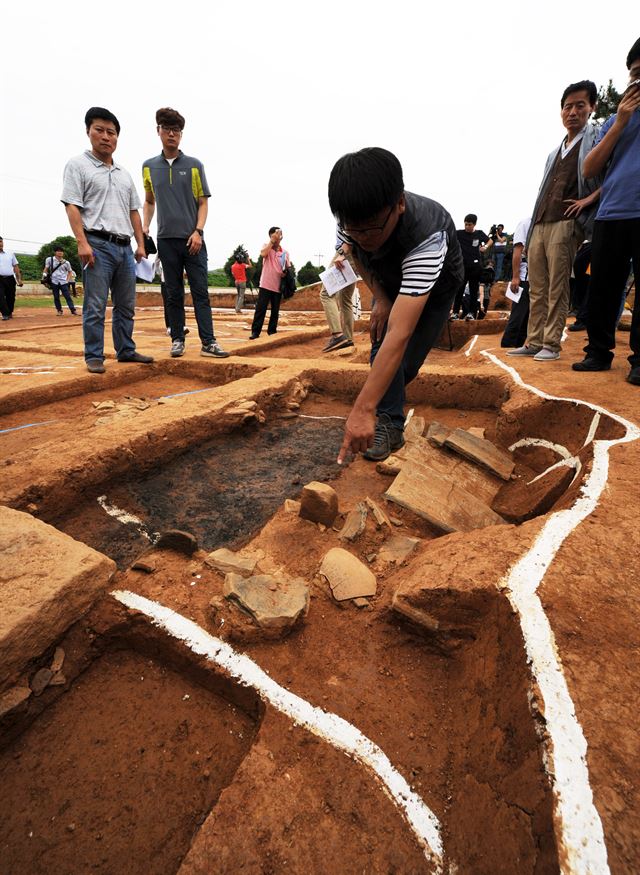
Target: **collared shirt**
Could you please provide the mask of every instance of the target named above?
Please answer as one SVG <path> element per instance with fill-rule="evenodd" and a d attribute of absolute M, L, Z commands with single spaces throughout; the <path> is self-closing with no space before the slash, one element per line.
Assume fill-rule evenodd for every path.
<path fill-rule="evenodd" d="M 640 218 L 640 111 L 635 109 L 613 150 L 602 185 L 599 205 L 596 220 L 612 220 Z M 597 140 L 598 144 L 610 129 L 616 118 L 615 114 L 604 123 Z"/>
<path fill-rule="evenodd" d="M 566 155 L 570 152 L 573 147 L 581 141 L 585 133 L 586 129 L 586 125 L 579 134 L 578 133 L 571 142 L 572 143 L 567 144 L 567 138 L 564 139 L 561 146 L 561 157 L 564 159 Z"/>
<path fill-rule="evenodd" d="M 71 264 L 66 260 L 59 261 L 55 256 L 49 256 L 45 262 L 45 267 L 50 273 L 51 281 L 56 284 L 66 284 L 68 281 L 68 275 L 71 270 Z"/>
<path fill-rule="evenodd" d="M 10 251 L 5 250 L 0 253 L 0 276 L 14 276 L 14 266 L 18 265 L 18 261 L 14 253 Z"/>
<path fill-rule="evenodd" d="M 130 212 L 140 208 L 141 203 L 130 174 L 119 164 L 107 165 L 87 150 L 83 154 L 70 159 L 64 170 L 61 200 L 66 205 L 71 204 L 80 208 L 84 230 L 101 230 L 114 234 L 133 236 Z"/>
<path fill-rule="evenodd" d="M 259 282 L 259 286 L 273 292 L 280 292 L 280 282 L 284 273 L 284 270 L 290 263 L 289 253 L 280 246 L 275 250 L 272 246 L 263 260 L 262 270 Z"/>
<path fill-rule="evenodd" d="M 200 197 L 209 198 L 210 194 L 203 165 L 200 161 L 179 151 L 178 156 L 170 161 L 161 154 L 144 162 L 142 171 L 144 191 L 153 193 L 157 206 L 158 238 L 169 238 L 188 239 L 196 228 Z"/>

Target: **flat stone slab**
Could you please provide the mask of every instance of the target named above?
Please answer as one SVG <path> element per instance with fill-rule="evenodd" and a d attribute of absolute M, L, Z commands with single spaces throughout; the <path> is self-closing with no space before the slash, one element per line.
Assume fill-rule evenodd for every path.
<path fill-rule="evenodd" d="M 324 555 L 319 571 L 328 581 L 335 599 L 339 601 L 360 597 L 372 596 L 376 594 L 377 584 L 375 575 L 356 557 L 345 549 L 339 548 L 333 548 Z"/>
<path fill-rule="evenodd" d="M 378 558 L 383 561 L 393 563 L 401 563 L 410 555 L 419 543 L 421 543 L 421 539 L 413 537 L 401 535 L 394 535 L 386 541 L 379 551 Z"/>
<path fill-rule="evenodd" d="M 457 428 L 445 439 L 445 446 L 492 472 L 504 480 L 509 480 L 516 465 L 510 455 L 487 440 L 479 437 L 463 429 Z"/>
<path fill-rule="evenodd" d="M 316 481 L 312 481 L 303 487 L 301 498 L 300 517 L 315 522 L 320 523 L 328 527 L 332 526 L 338 513 L 338 496 L 334 489 L 327 484 Z"/>
<path fill-rule="evenodd" d="M 305 581 L 298 578 L 277 577 L 265 574 L 244 578 L 239 574 L 231 572 L 226 575 L 223 592 L 226 598 L 236 604 L 253 618 L 257 625 L 275 637 L 279 637 L 288 633 L 308 613 L 309 603 L 309 588 Z"/>
<path fill-rule="evenodd" d="M 505 522 L 489 506 L 470 492 L 457 485 L 454 478 L 449 475 L 444 476 L 422 464 L 414 464 L 408 460 L 385 494 L 386 498 L 426 519 L 437 528 L 447 533 L 459 531 L 465 532 Z"/>
<path fill-rule="evenodd" d="M 97 597 L 107 589 L 117 566 L 112 560 L 26 513 L 0 506 L 0 552 L 3 558 L 0 568 L 0 685 L 5 685 L 20 674 L 28 662 L 37 657 L 58 640 L 70 625 L 78 620 L 91 606 Z"/>
<path fill-rule="evenodd" d="M 205 564 L 214 569 L 224 573 L 233 572 L 245 577 L 253 574 L 257 563 L 257 558 L 246 556 L 224 548 L 219 548 L 208 555 L 205 560 Z"/>
<path fill-rule="evenodd" d="M 427 432 L 426 437 L 434 446 L 441 447 L 443 446 L 445 441 L 451 432 L 452 431 L 449 427 L 445 426 L 435 420 L 429 426 Z"/>

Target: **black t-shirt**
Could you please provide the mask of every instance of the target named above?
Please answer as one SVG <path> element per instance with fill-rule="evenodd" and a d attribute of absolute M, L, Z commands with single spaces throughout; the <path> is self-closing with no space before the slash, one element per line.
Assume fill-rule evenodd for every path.
<path fill-rule="evenodd" d="M 461 247 L 463 260 L 466 267 L 477 267 L 479 270 L 481 266 L 481 259 L 480 246 L 488 242 L 489 238 L 483 231 L 477 230 L 470 232 L 463 230 L 457 230 L 456 234 Z"/>

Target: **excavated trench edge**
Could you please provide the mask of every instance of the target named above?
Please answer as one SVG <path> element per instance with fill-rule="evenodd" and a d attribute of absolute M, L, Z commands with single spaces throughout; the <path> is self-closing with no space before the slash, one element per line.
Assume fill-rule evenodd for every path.
<path fill-rule="evenodd" d="M 196 654 L 204 657 L 221 667 L 242 684 L 253 688 L 263 700 L 291 718 L 294 722 L 353 758 L 374 774 L 381 784 L 385 792 L 401 811 L 438 875 L 443 872 L 441 829 L 438 819 L 395 768 L 381 749 L 351 724 L 337 715 L 318 708 L 275 682 L 249 656 L 237 652 L 226 642 L 211 635 L 195 623 L 169 608 L 130 591 L 113 591 L 112 596 L 128 608 L 139 611 L 151 619 L 153 623 L 184 643 Z"/>
<path fill-rule="evenodd" d="M 597 414 L 604 414 L 623 426 L 627 432 L 622 438 L 595 441 L 592 470 L 581 487 L 580 496 L 572 507 L 551 514 L 525 555 L 515 563 L 497 585 L 506 595 L 519 618 L 533 680 L 539 691 L 532 690 L 531 699 L 542 698 L 546 733 L 541 739 L 545 764 L 554 795 L 559 845 L 564 852 L 561 856 L 561 871 L 570 875 L 588 875 L 597 871 L 603 875 L 610 872 L 602 823 L 594 802 L 586 759 L 587 743 L 566 682 L 552 629 L 537 592 L 538 588 L 561 546 L 574 529 L 595 510 L 608 480 L 609 450 L 614 446 L 640 439 L 640 427 L 599 406 L 577 399 L 552 396 L 524 382 L 519 373 L 487 350 L 480 353 L 509 374 L 517 385 L 545 400 L 566 401 L 587 407 Z"/>

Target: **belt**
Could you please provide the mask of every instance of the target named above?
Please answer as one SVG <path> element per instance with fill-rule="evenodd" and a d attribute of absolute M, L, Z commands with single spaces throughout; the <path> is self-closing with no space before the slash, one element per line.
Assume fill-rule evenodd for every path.
<path fill-rule="evenodd" d="M 89 234 L 119 245 L 126 246 L 130 245 L 131 239 L 128 235 L 115 234 L 102 230 L 92 230 L 90 229 L 85 231 L 86 234 Z"/>

